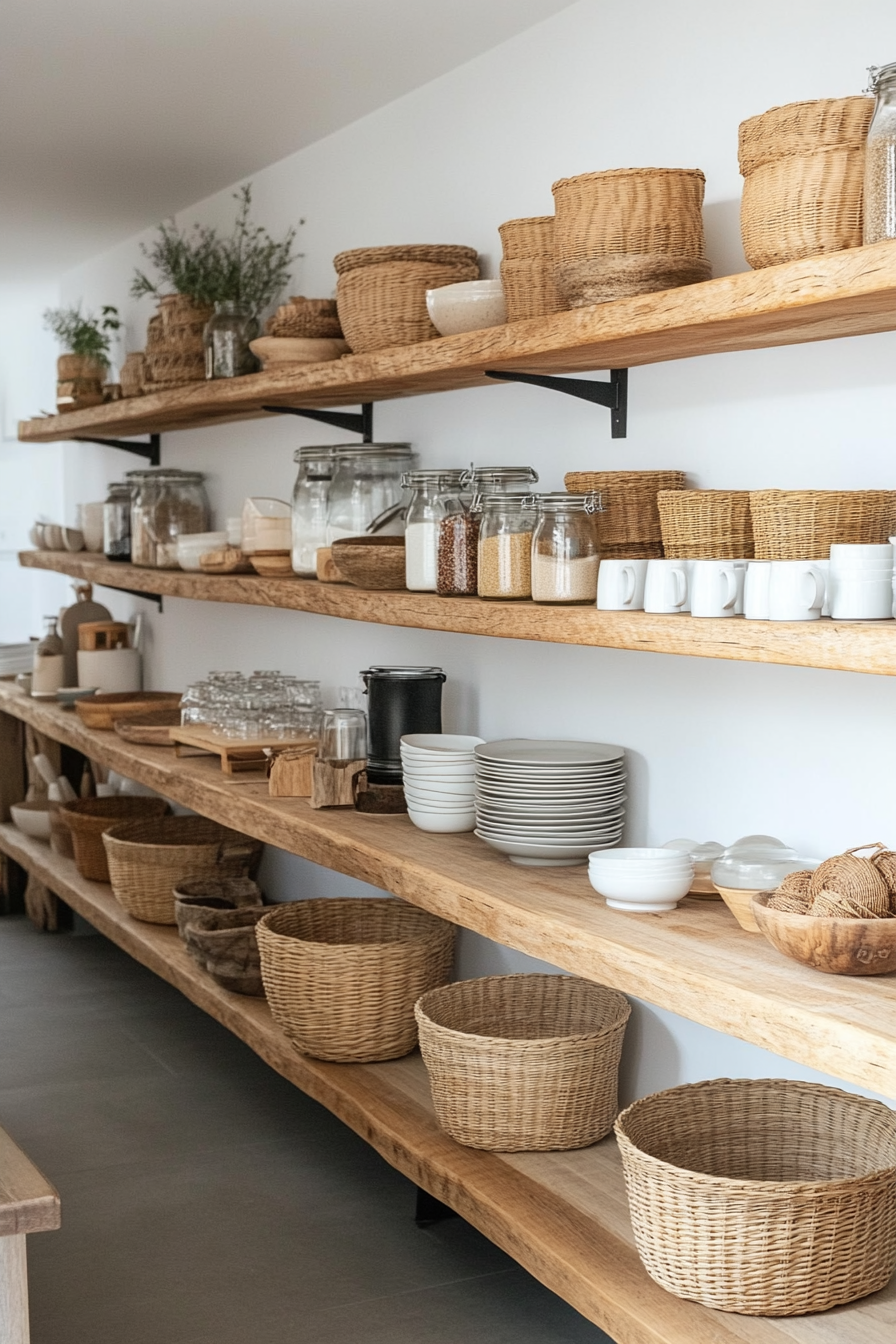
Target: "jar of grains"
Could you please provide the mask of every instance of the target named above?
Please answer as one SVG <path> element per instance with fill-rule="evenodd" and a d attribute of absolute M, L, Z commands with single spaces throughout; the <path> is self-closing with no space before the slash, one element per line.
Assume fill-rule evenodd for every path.
<path fill-rule="evenodd" d="M 329 491 L 333 473 L 333 452 L 330 446 L 304 446 L 295 451 L 294 460 L 299 466 L 292 497 L 292 568 L 296 574 L 307 577 L 316 577 L 316 554 L 318 549 L 326 546 L 326 531 Z"/>
<path fill-rule="evenodd" d="M 480 517 L 477 563 L 478 571 L 477 589 L 479 597 L 489 599 L 522 599 L 531 597 L 531 553 L 534 522 L 534 496 L 527 494 L 482 494 L 473 505 Z"/>
<path fill-rule="evenodd" d="M 443 518 L 439 526 L 439 543 L 436 592 L 443 596 L 473 596 L 478 592 L 477 562 L 481 512 L 474 504 L 480 494 L 504 494 L 538 482 L 538 475 L 531 467 L 502 467 L 472 468 L 462 477 L 463 493 L 452 491 L 442 499 Z"/>
<path fill-rule="evenodd" d="M 180 536 L 209 530 L 210 509 L 202 473 L 178 470 L 173 468 L 152 468 L 126 473 L 133 488 L 131 516 L 131 551 L 133 564 L 159 568 L 178 569 L 177 542 Z"/>
<path fill-rule="evenodd" d="M 882 67 L 871 67 L 869 71 L 871 90 L 876 98 L 874 114 L 868 130 L 865 165 L 863 212 L 863 243 L 868 244 L 896 237 L 896 62 Z"/>
<path fill-rule="evenodd" d="M 465 473 L 461 470 L 427 469 L 407 472 L 402 476 L 402 489 L 411 492 L 406 513 L 405 531 L 406 585 L 410 591 L 437 591 L 437 576 L 439 529 L 445 511 L 444 498 L 447 491 L 459 489 L 461 480 Z"/>
<path fill-rule="evenodd" d="M 532 596 L 534 601 L 548 603 L 592 604 L 596 602 L 598 566 L 597 515 L 600 511 L 600 495 L 593 493 L 583 495 L 560 493 L 543 495 L 534 499 L 537 516 L 532 545 Z"/>

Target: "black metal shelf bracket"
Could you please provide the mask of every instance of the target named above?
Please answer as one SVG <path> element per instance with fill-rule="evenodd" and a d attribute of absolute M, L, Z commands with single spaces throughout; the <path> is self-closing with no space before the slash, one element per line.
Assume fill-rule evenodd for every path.
<path fill-rule="evenodd" d="M 498 380 L 525 383 L 564 393 L 609 408 L 611 413 L 611 438 L 626 438 L 627 425 L 628 369 L 615 369 L 610 371 L 610 382 L 506 371 L 486 370 L 485 376 Z"/>
<path fill-rule="evenodd" d="M 304 417 L 348 432 L 360 434 L 364 443 L 373 443 L 373 402 L 364 402 L 359 413 L 334 411 L 270 405 L 260 408 L 265 412 L 275 414 L 289 414 Z"/>
<path fill-rule="evenodd" d="M 104 584 L 97 582 L 95 586 L 102 587 L 111 587 L 115 592 L 120 592 L 155 603 L 158 607 L 160 614 L 163 609 L 163 595 L 161 594 L 132 589 L 110 584 Z"/>
<path fill-rule="evenodd" d="M 160 466 L 160 433 L 152 433 L 147 441 L 87 436 L 75 436 L 75 441 L 96 444 L 101 446 L 112 447 L 147 458 L 151 466 Z"/>

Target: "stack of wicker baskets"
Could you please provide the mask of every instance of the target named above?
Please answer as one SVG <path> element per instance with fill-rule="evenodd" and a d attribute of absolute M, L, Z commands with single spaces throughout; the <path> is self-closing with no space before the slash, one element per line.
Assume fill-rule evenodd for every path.
<path fill-rule="evenodd" d="M 542 316 L 563 310 L 567 306 L 557 288 L 554 278 L 554 216 L 542 216 L 510 220 L 499 226 L 503 252 L 500 269 L 508 323 Z"/>
<path fill-rule="evenodd" d="M 600 555 L 605 558 L 658 558 L 664 555 L 661 524 L 657 501 L 659 492 L 682 491 L 685 483 L 685 472 L 673 470 L 651 471 L 567 472 L 565 479 L 566 490 L 572 494 L 600 493 L 602 512 L 597 513 Z"/>
<path fill-rule="evenodd" d="M 342 332 L 335 299 L 309 299 L 302 296 L 292 296 L 287 303 L 280 306 L 272 317 L 268 319 L 265 329 L 267 335 L 272 337 L 314 339 L 342 339 Z"/>
<path fill-rule="evenodd" d="M 187 296 L 177 294 L 162 297 L 158 312 L 149 320 L 145 355 L 144 392 L 161 390 L 203 380 L 206 376 L 204 342 L 205 325 L 212 314 L 211 308 L 197 304 Z"/>
<path fill-rule="evenodd" d="M 741 222 L 744 251 L 750 266 L 758 268 L 861 245 L 863 233 L 862 201 L 866 135 L 875 103 L 870 97 L 856 96 L 797 103 L 775 108 L 741 123 L 739 130 L 739 162 L 744 181 Z"/>
<path fill-rule="evenodd" d="M 362 353 L 435 339 L 439 334 L 428 316 L 425 296 L 427 290 L 479 278 L 478 254 L 474 248 L 450 245 L 409 245 L 357 249 L 340 253 L 333 260 L 338 276 L 337 309 L 344 337 L 353 352 Z"/>

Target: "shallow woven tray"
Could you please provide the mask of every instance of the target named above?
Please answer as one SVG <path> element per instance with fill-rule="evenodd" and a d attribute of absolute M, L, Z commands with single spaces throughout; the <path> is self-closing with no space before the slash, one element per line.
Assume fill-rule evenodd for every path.
<path fill-rule="evenodd" d="M 617 1112 L 617 1079 L 623 1036 L 631 1008 L 622 994 L 592 982 L 567 976 L 526 974 L 488 977 L 451 984 L 423 995 L 415 1007 L 421 1050 L 429 1075 L 436 1114 L 441 1127 L 462 1145 L 496 1151 L 552 1151 L 586 1147 L 609 1133 Z"/>
<path fill-rule="evenodd" d="M 457 265 L 476 264 L 478 273 L 478 251 L 474 248 L 458 245 L 440 245 L 418 244 L 361 248 L 341 252 L 334 257 L 334 267 L 340 276 L 359 268 L 391 262 L 402 261 Z"/>
<path fill-rule="evenodd" d="M 479 266 L 474 260 L 457 264 L 429 261 L 396 260 L 362 267 L 340 275 L 337 286 L 337 305 L 344 336 L 353 352 L 360 353 L 413 344 L 438 338 L 439 334 L 428 315 L 425 296 L 427 290 L 479 278 Z"/>
<path fill-rule="evenodd" d="M 732 559 L 755 557 L 750 508 L 750 493 L 745 491 L 701 490 L 664 491 L 658 493 L 657 500 L 665 556 L 672 559 L 689 558 Z"/>
<path fill-rule="evenodd" d="M 660 490 L 672 491 L 684 489 L 686 473 L 676 470 L 641 471 L 569 472 L 564 478 L 565 489 L 572 494 L 600 493 L 603 511 L 597 515 L 600 555 L 608 557 L 625 553 L 628 558 L 662 555 L 662 534 L 657 498 Z"/>
<path fill-rule="evenodd" d="M 776 1079 L 740 1080 L 717 1079 L 671 1089 L 637 1101 L 618 1117 L 616 1128 L 637 1247 L 648 1273 L 668 1291 L 718 1309 L 754 1315 L 786 1316 L 821 1311 L 872 1293 L 886 1285 L 896 1265 L 896 1114 L 877 1102 L 820 1085 Z"/>
<path fill-rule="evenodd" d="M 106 853 L 102 838 L 103 831 L 120 823 L 158 818 L 170 811 L 165 799 L 136 795 L 118 795 L 113 797 L 76 800 L 62 805 L 59 810 L 59 816 L 71 831 L 74 860 L 80 874 L 90 880 L 108 883 L 110 879 Z"/>
<path fill-rule="evenodd" d="M 769 560 L 788 559 L 829 559 L 831 544 L 885 544 L 896 529 L 896 491 L 798 491 L 767 490 L 750 492 L 750 504 L 757 559 Z"/>

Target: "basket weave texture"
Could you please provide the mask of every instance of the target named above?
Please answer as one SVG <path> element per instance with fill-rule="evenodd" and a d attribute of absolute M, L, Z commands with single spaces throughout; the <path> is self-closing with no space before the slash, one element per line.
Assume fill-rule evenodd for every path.
<path fill-rule="evenodd" d="M 557 287 L 554 275 L 554 264 L 552 258 L 542 257 L 529 260 L 501 260 L 500 272 L 506 307 L 508 323 L 546 316 L 567 309 L 567 304 Z"/>
<path fill-rule="evenodd" d="M 564 481 L 566 490 L 572 494 L 586 494 L 593 491 L 600 494 L 603 512 L 597 515 L 600 555 L 607 557 L 641 558 L 662 556 L 662 533 L 657 498 L 659 491 L 683 491 L 686 477 L 684 471 L 670 470 L 651 471 L 567 472 Z"/>
<path fill-rule="evenodd" d="M 334 299 L 309 299 L 302 296 L 292 296 L 288 303 L 281 305 L 266 324 L 265 333 L 272 336 L 311 339 L 342 339 L 342 332 Z"/>
<path fill-rule="evenodd" d="M 744 177 L 761 165 L 775 159 L 802 155 L 816 150 L 835 147 L 864 148 L 874 104 L 874 98 L 860 95 L 836 99 L 826 99 L 798 102 L 776 107 L 740 123 L 738 135 L 738 155 L 740 171 Z"/>
<path fill-rule="evenodd" d="M 145 354 L 141 351 L 128 353 L 120 369 L 120 380 L 123 398 L 128 398 L 143 395 L 143 386 L 145 379 Z"/>
<path fill-rule="evenodd" d="M 151 391 L 205 380 L 204 328 L 213 311 L 212 307 L 196 304 L 185 295 L 175 294 L 161 297 L 157 313 L 148 322 L 145 355 L 143 391 Z"/>
<path fill-rule="evenodd" d="M 750 493 L 746 491 L 682 490 L 673 491 L 663 490 L 657 494 L 657 503 L 661 524 L 663 546 L 666 557 L 674 559 L 687 558 L 729 559 L 754 558 L 754 543 L 750 507 Z"/>
<path fill-rule="evenodd" d="M 401 261 L 422 262 L 451 265 L 478 264 L 478 254 L 476 249 L 461 245 L 408 244 L 361 248 L 344 251 L 336 255 L 333 262 L 337 274 L 341 276 L 354 270 L 384 263 Z"/>
<path fill-rule="evenodd" d="M 276 907 L 259 922 L 256 929 L 265 991 L 274 1019 L 299 1049 L 313 1057 L 344 1062 L 369 1062 L 400 1057 L 414 1049 L 418 1038 L 413 1006 L 421 994 L 447 982 L 453 964 L 455 927 L 439 918 L 395 899 L 310 899 Z"/>
<path fill-rule="evenodd" d="M 769 560 L 786 559 L 808 560 L 829 558 L 831 544 L 885 544 L 896 528 L 896 491 L 786 491 L 775 489 L 750 492 L 750 504 L 757 559 Z"/>
<path fill-rule="evenodd" d="M 617 1112 L 617 1080 L 622 1041 L 631 1008 L 622 994 L 589 981 L 566 976 L 527 974 L 489 977 L 456 983 L 423 995 L 415 1007 L 421 1051 L 428 1071 L 438 1123 L 453 1139 L 468 1146 L 495 1151 L 555 1151 L 586 1147 L 609 1133 Z"/>
<path fill-rule="evenodd" d="M 506 221 L 498 229 L 502 244 L 502 257 L 504 261 L 535 260 L 545 258 L 553 260 L 554 250 L 554 215 L 533 217 L 524 217 Z"/>
<path fill-rule="evenodd" d="M 344 336 L 353 352 L 362 353 L 436 339 L 439 334 L 429 317 L 426 305 L 426 290 L 479 278 L 479 266 L 474 260 L 454 264 L 438 261 L 396 260 L 369 265 L 340 274 L 337 284 L 337 308 Z"/>
<path fill-rule="evenodd" d="M 135 918 L 151 923 L 175 925 L 176 921 L 173 888 L 192 878 L 246 876 L 257 863 L 261 852 L 261 843 L 206 818 L 183 816 L 122 824 L 106 831 L 103 836 L 113 893 L 124 909 Z"/>
<path fill-rule="evenodd" d="M 876 1291 L 887 1283 L 896 1265 L 896 1115 L 882 1104 L 820 1085 L 772 1079 L 740 1080 L 717 1079 L 671 1089 L 634 1103 L 619 1115 L 616 1127 L 637 1248 L 649 1275 L 670 1292 L 714 1308 L 753 1315 L 788 1316 L 826 1310 Z"/>
<path fill-rule="evenodd" d="M 109 883 L 110 877 L 106 853 L 102 838 L 103 831 L 120 823 L 161 817 L 169 811 L 165 799 L 142 796 L 120 795 L 113 797 L 78 800 L 63 805 L 60 809 L 60 816 L 72 833 L 74 858 L 79 874 L 90 880 Z"/>

